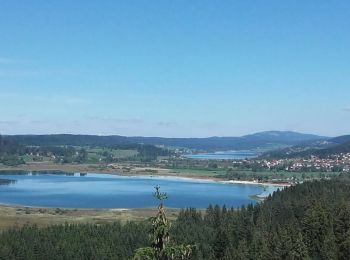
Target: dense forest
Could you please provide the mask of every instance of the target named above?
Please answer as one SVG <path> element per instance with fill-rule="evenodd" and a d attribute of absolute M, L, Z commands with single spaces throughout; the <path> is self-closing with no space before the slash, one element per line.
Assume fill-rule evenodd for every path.
<path fill-rule="evenodd" d="M 350 143 L 349 141 L 344 143 L 335 145 L 325 148 L 309 148 L 307 147 L 303 149 L 293 150 L 293 148 L 288 148 L 279 150 L 271 151 L 268 152 L 262 155 L 261 158 L 266 158 L 270 159 L 272 158 L 276 159 L 285 158 L 306 158 L 312 156 L 316 156 L 320 158 L 328 158 L 334 155 L 335 155 L 343 153 L 350 153 Z"/>
<path fill-rule="evenodd" d="M 344 153 L 350 153 L 350 135 L 345 135 L 323 141 L 312 141 L 300 144 L 286 148 L 269 151 L 263 154 L 260 158 L 304 158 L 312 156 L 317 156 L 321 158 L 327 158 L 333 155 Z"/>
<path fill-rule="evenodd" d="M 341 176 L 336 179 L 308 182 L 278 191 L 261 203 L 246 206 L 239 209 L 235 209 L 210 205 L 204 214 L 195 209 L 184 209 L 173 223 L 170 229 L 171 240 L 176 244 L 194 245 L 194 249 L 191 255 L 185 259 L 348 259 L 350 252 L 350 182 L 347 177 Z M 123 225 L 119 223 L 94 225 L 63 225 L 40 228 L 32 226 L 6 231 L 0 234 L 0 259 L 132 259 L 137 249 L 149 245 L 150 241 L 149 233 L 152 227 L 151 220 L 139 223 L 130 222 Z"/>
<path fill-rule="evenodd" d="M 21 139 L 7 136 L 0 136 L 0 163 L 9 166 L 13 166 L 23 164 L 25 163 L 24 157 L 30 155 L 34 161 L 40 161 L 44 158 L 49 158 L 53 160 L 57 163 L 89 163 L 88 152 L 90 148 L 96 148 L 95 146 L 90 146 L 57 145 L 44 138 L 38 138 L 36 145 L 31 145 L 24 143 L 20 143 Z M 118 162 L 124 160 L 134 161 L 149 162 L 157 159 L 158 156 L 168 156 L 173 153 L 169 150 L 152 145 L 132 143 L 121 143 L 119 144 L 104 144 L 104 146 L 98 148 L 102 148 L 105 150 L 99 154 L 99 155 L 103 162 L 108 163 Z M 137 154 L 124 158 L 116 158 L 113 154 L 113 150 L 135 150 Z M 80 145 L 86 143 L 78 138 L 78 142 L 80 140 Z"/>
<path fill-rule="evenodd" d="M 24 153 L 24 147 L 20 145 L 15 141 L 13 139 L 4 137 L 0 135 L 0 163 L 2 163 L 6 165 L 17 165 L 25 163 L 24 160 L 18 156 Z"/>
<path fill-rule="evenodd" d="M 283 147 L 297 144 L 302 142 L 314 140 L 327 140 L 327 137 L 286 131 L 267 131 L 254 134 L 237 137 L 219 137 L 197 138 L 174 138 L 152 137 L 141 137 L 143 136 L 129 137 L 116 135 L 108 136 L 86 135 L 57 134 L 49 135 L 20 135 L 6 136 L 22 145 L 41 146 L 59 146 L 63 145 L 80 146 L 101 146 L 116 145 L 132 143 L 154 145 L 162 145 L 170 147 L 180 147 L 192 149 L 211 150 L 238 150 L 264 148 L 274 148 L 282 146 Z"/>

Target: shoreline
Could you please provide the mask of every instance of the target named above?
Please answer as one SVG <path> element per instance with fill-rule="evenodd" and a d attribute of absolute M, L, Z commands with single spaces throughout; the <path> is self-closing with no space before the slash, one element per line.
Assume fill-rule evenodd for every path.
<path fill-rule="evenodd" d="M 132 169 L 128 171 L 123 171 L 122 165 L 118 168 L 110 168 L 106 165 L 82 164 L 66 164 L 44 163 L 32 163 L 19 166 L 9 167 L 0 166 L 0 173 L 8 171 L 22 171 L 26 172 L 55 171 L 73 173 L 107 174 L 119 176 L 129 176 L 168 177 L 173 177 L 180 180 L 187 180 L 204 181 L 220 183 L 231 184 L 254 185 L 267 186 L 284 187 L 288 187 L 292 185 L 288 183 L 260 182 L 254 181 L 250 181 L 230 180 L 222 178 L 218 178 L 213 176 L 196 175 L 189 173 L 172 173 L 173 169 L 169 169 L 152 167 L 129 167 Z M 157 174 L 149 171 L 158 171 Z"/>
<path fill-rule="evenodd" d="M 264 187 L 287 187 L 291 185 L 280 183 L 270 183 L 266 182 L 264 183 L 253 181 L 224 180 L 216 178 L 212 178 L 205 176 L 190 176 L 166 175 L 138 173 L 140 174 L 121 174 L 117 172 L 85 172 L 85 174 L 108 174 L 114 176 L 122 176 L 140 178 L 150 178 L 169 179 L 179 181 L 191 181 L 199 183 L 219 183 L 227 185 L 233 184 L 246 185 L 254 185 Z M 141 210 L 152 210 L 154 207 L 128 208 L 82 208 L 48 207 L 30 205 L 26 205 L 3 203 L 0 202 L 0 208 L 5 207 L 19 209 L 26 209 L 49 210 L 53 210 L 57 209 L 65 211 L 74 211 L 99 212 L 112 212 L 110 211 L 119 212 Z M 265 191 L 265 190 L 260 193 L 256 194 L 252 194 L 247 197 L 256 201 L 262 201 L 268 196 L 261 196 Z M 178 208 L 166 207 L 170 210 L 181 210 Z M 72 171 L 68 173 L 80 174 L 80 172 Z M 46 171 L 44 170 L 37 170 L 33 171 L 29 171 L 30 172 L 35 172 Z M 1 172 L 8 171 L 10 170 L 0 170 L 0 175 L 1 177 Z M 60 170 L 55 170 L 55 171 L 64 173 L 65 171 Z M 28 172 L 29 170 L 21 170 L 19 171 Z M 198 208 L 198 210 L 203 210 L 206 208 Z"/>
<path fill-rule="evenodd" d="M 277 187 L 289 187 L 293 185 L 289 183 L 283 183 L 265 182 L 247 181 L 229 180 L 228 181 L 224 181 L 225 183 L 234 184 L 252 185 L 270 186 Z"/>
<path fill-rule="evenodd" d="M 156 207 L 144 208 L 67 208 L 47 207 L 6 204 L 0 203 L 0 231 L 9 228 L 20 227 L 29 223 L 41 226 L 69 223 L 110 223 L 114 221 L 119 221 L 123 222 L 130 221 L 142 221 L 154 215 L 156 211 Z M 17 171 L 29 172 L 52 171 L 75 173 L 106 174 L 121 176 L 139 177 L 160 178 L 170 178 L 178 180 L 201 182 L 209 182 L 227 184 L 252 185 L 278 187 L 284 187 L 290 185 L 271 183 L 262 183 L 254 181 L 246 181 L 230 180 L 208 176 L 195 175 L 188 173 L 172 174 L 170 169 L 161 169 L 149 167 L 138 167 L 129 172 L 123 172 L 116 169 L 111 169 L 99 167 L 91 167 L 88 165 L 68 165 L 46 164 L 34 164 L 30 165 L 25 165 L 18 167 L 4 167 L 0 166 L 0 177 L 2 172 Z M 174 208 L 166 207 L 167 214 L 172 218 L 176 218 L 180 212 L 180 208 Z M 251 194 L 249 198 L 257 202 L 265 200 L 265 197 L 259 197 L 260 194 Z M 155 173 L 148 170 L 162 170 Z M 198 208 L 199 211 L 205 212 L 205 209 Z"/>

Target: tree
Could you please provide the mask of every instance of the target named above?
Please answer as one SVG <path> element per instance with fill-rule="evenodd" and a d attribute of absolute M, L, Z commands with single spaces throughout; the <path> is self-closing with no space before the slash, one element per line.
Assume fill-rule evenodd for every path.
<path fill-rule="evenodd" d="M 146 247 L 137 249 L 135 253 L 134 259 L 137 260 L 154 260 L 152 259 L 160 260 L 183 259 L 187 259 L 191 256 L 194 246 L 190 245 L 175 245 L 170 242 L 170 223 L 165 213 L 163 204 L 163 200 L 167 199 L 167 194 L 160 192 L 160 187 L 156 185 L 153 196 L 160 201 L 158 207 L 158 211 L 156 216 L 151 218 L 151 226 L 150 235 L 152 242 L 150 247 Z"/>
<path fill-rule="evenodd" d="M 309 255 L 308 257 L 308 252 L 307 247 L 304 242 L 303 239 L 301 232 L 298 232 L 296 239 L 293 244 L 291 252 L 290 252 L 292 256 L 292 259 L 300 260 L 303 259 L 310 259 Z"/>

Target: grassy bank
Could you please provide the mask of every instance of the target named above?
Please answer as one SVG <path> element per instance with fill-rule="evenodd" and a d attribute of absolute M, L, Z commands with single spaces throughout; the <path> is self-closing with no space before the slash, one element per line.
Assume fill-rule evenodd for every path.
<path fill-rule="evenodd" d="M 124 223 L 128 221 L 142 221 L 150 217 L 155 215 L 156 209 L 107 209 L 103 210 L 85 209 L 73 209 L 35 208 L 11 206 L 6 206 L 2 205 L 0 208 L 0 230 L 5 230 L 11 228 L 17 228 L 26 225 L 36 225 L 41 227 L 69 223 L 81 224 L 86 223 L 94 224 L 111 223 L 115 221 L 120 221 Z M 167 214 L 171 220 L 176 218 L 179 212 L 179 209 L 167 209 Z"/>
<path fill-rule="evenodd" d="M 198 178 L 213 179 L 220 174 L 226 173 L 222 170 L 215 171 L 191 169 L 168 169 L 153 167 L 139 166 L 135 166 L 128 164 L 113 164 L 113 166 L 105 164 L 62 164 L 50 162 L 33 162 L 22 165 L 14 166 L 10 166 L 0 165 L 0 173 L 6 171 L 53 171 L 76 172 L 86 172 L 103 173 L 125 175 L 142 175 L 165 176 L 172 176 L 194 178 Z"/>

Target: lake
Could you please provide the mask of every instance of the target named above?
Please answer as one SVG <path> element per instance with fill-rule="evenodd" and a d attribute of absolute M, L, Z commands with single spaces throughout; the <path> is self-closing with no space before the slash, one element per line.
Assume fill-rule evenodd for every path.
<path fill-rule="evenodd" d="M 220 151 L 212 153 L 206 153 L 192 154 L 184 155 L 184 157 L 192 159 L 197 159 L 216 160 L 236 160 L 249 159 L 257 157 L 258 155 L 256 152 L 247 150 L 243 150 L 239 151 Z"/>
<path fill-rule="evenodd" d="M 39 207 L 68 208 L 142 208 L 155 207 L 157 203 L 152 195 L 155 186 L 159 185 L 162 191 L 167 193 L 169 198 L 165 203 L 166 207 L 179 208 L 190 207 L 205 208 L 210 204 L 214 204 L 225 205 L 229 207 L 238 207 L 245 204 L 256 203 L 248 196 L 265 193 L 263 186 L 253 185 L 229 184 L 211 181 L 186 179 L 173 177 L 131 176 L 123 176 L 115 175 L 90 173 L 83 175 L 76 173 L 75 174 L 42 172 L 38 173 L 19 173 L 8 172 L 0 174 L 0 178 L 5 179 L 16 180 L 7 185 L 0 185 L 0 204 L 6 204 Z M 273 187 L 268 187 L 268 192 L 272 192 L 277 189 Z"/>

